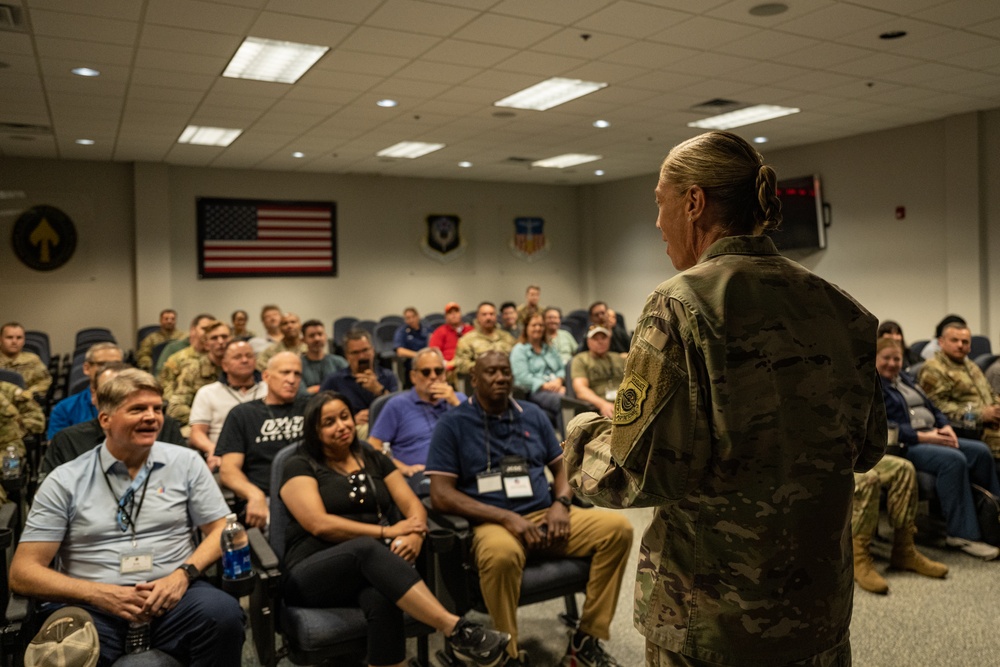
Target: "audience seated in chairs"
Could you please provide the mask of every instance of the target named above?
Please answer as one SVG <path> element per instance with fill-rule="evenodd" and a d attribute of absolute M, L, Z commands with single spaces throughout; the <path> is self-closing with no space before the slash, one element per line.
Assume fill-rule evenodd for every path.
<path fill-rule="evenodd" d="M 355 421 L 359 428 L 359 436 L 363 438 L 367 435 L 368 421 L 368 410 L 374 400 L 378 397 L 398 390 L 398 380 L 393 372 L 376 365 L 374 349 L 369 333 L 361 329 L 353 329 L 344 336 L 343 346 L 349 366 L 328 376 L 321 385 L 321 391 L 334 391 L 346 396 L 355 417 Z"/>
<path fill-rule="evenodd" d="M 412 359 L 416 356 L 417 352 L 428 346 L 429 338 L 431 334 L 430 330 L 424 326 L 416 309 L 408 306 L 404 311 L 404 324 L 400 325 L 395 332 L 392 344 L 397 357 L 403 360 L 404 377 L 409 377 L 409 372 L 412 367 Z"/>
<path fill-rule="evenodd" d="M 52 382 L 52 378 L 46 366 L 37 355 L 31 352 L 24 351 L 25 337 L 25 328 L 17 322 L 9 322 L 0 326 L 0 368 L 17 372 L 24 378 L 25 388 L 39 403 L 43 401 Z"/>
<path fill-rule="evenodd" d="M 549 418 L 554 429 L 559 430 L 561 422 L 561 399 L 565 394 L 565 367 L 557 351 L 546 342 L 543 314 L 536 312 L 525 321 L 520 340 L 510 353 L 510 366 L 512 370 L 514 386 L 527 393 L 527 399 L 542 408 Z"/>
<path fill-rule="evenodd" d="M 568 364 L 578 349 L 578 342 L 570 332 L 562 328 L 562 314 L 559 308 L 550 306 L 544 309 L 543 313 L 546 342 L 558 352 L 563 365 Z"/>
<path fill-rule="evenodd" d="M 256 335 L 253 331 L 247 328 L 249 316 L 246 310 L 238 309 L 233 312 L 231 316 L 231 329 L 233 338 L 237 340 L 248 341 Z"/>
<path fill-rule="evenodd" d="M 620 354 L 609 353 L 611 337 L 608 329 L 599 325 L 591 325 L 585 339 L 587 351 L 578 353 L 572 360 L 570 373 L 573 392 L 576 398 L 593 404 L 595 410 L 607 418 L 613 418 L 615 401 L 618 389 L 623 379 L 625 362 Z"/>
<path fill-rule="evenodd" d="M 877 341 L 876 369 L 880 375 L 887 419 L 898 425 L 898 437 L 903 456 L 913 464 L 917 470 L 930 472 L 936 476 L 936 489 L 947 525 L 947 544 L 988 561 L 998 557 L 1000 548 L 980 542 L 981 534 L 970 486 L 970 480 L 1000 497 L 1000 484 L 989 448 L 983 442 L 957 437 L 947 418 L 902 370 L 902 348 L 898 342 L 888 337 Z"/>
<path fill-rule="evenodd" d="M 440 349 L 445 360 L 447 370 L 451 372 L 454 368 L 454 360 L 460 338 L 471 332 L 473 328 L 462 320 L 461 308 L 457 302 L 449 302 L 444 306 L 445 321 L 432 332 L 428 345 Z"/>
<path fill-rule="evenodd" d="M 221 456 L 220 481 L 246 503 L 244 507 L 237 509 L 245 526 L 264 529 L 268 520 L 267 499 L 270 495 L 270 480 L 271 464 L 277 452 L 286 446 L 299 443 L 302 438 L 303 414 L 307 397 L 298 395 L 301 376 L 301 360 L 294 352 L 281 352 L 271 358 L 263 374 L 263 381 L 268 386 L 267 396 L 262 400 L 256 400 L 233 407 L 225 421 L 216 446 L 216 455 Z"/>
<path fill-rule="evenodd" d="M 4 454 L 9 446 L 13 446 L 23 462 L 27 451 L 24 440 L 27 435 L 38 434 L 44 432 L 45 418 L 42 409 L 33 399 L 31 395 L 17 384 L 0 379 L 0 455 Z M 0 486 L 0 503 L 6 502 L 7 498 L 4 489 Z"/>
<path fill-rule="evenodd" d="M 123 352 L 117 344 L 109 342 L 101 342 L 90 347 L 86 353 L 85 359 L 82 367 L 83 373 L 91 380 L 86 389 L 70 396 L 57 403 L 51 410 L 47 430 L 47 439 L 52 440 L 57 433 L 66 427 L 96 419 L 97 415 L 96 403 L 91 387 L 94 374 L 98 368 L 104 364 L 115 362 L 121 363 L 124 359 Z"/>
<path fill-rule="evenodd" d="M 301 356 L 303 368 L 302 381 L 300 388 L 300 393 L 314 394 L 318 392 L 323 380 L 331 374 L 348 366 L 346 359 L 340 355 L 330 354 L 329 349 L 329 343 L 324 326 L 320 320 L 312 319 L 305 322 L 302 326 L 303 339 L 307 349 Z"/>
<path fill-rule="evenodd" d="M 97 416 L 92 419 L 60 430 L 52 439 L 47 446 L 39 468 L 39 474 L 43 477 L 62 464 L 75 459 L 92 450 L 105 440 L 106 436 Z M 119 373 L 129 368 L 127 364 L 112 361 L 97 367 L 91 379 L 90 392 L 95 410 L 97 409 L 97 397 L 101 387 L 117 377 Z M 186 444 L 178 422 L 165 414 L 157 441 L 184 446 Z"/>
<path fill-rule="evenodd" d="M 307 346 L 302 336 L 302 327 L 300 317 L 294 313 L 288 312 L 281 316 L 279 327 L 281 334 L 281 340 L 271 345 L 264 351 L 258 355 L 257 369 L 263 371 L 271 357 L 278 353 L 287 351 L 300 355 L 307 353 Z"/>
<path fill-rule="evenodd" d="M 174 388 L 167 405 L 167 414 L 175 419 L 184 426 L 188 425 L 192 406 L 196 394 L 202 387 L 216 382 L 223 371 L 222 362 L 227 346 L 231 339 L 231 332 L 228 325 L 221 321 L 213 321 L 203 326 L 201 335 L 204 354 L 189 359 L 180 365 Z"/>
<path fill-rule="evenodd" d="M 382 450 L 385 443 L 390 443 L 392 461 L 418 494 L 426 495 L 423 472 L 434 428 L 441 416 L 468 398 L 446 382 L 444 360 L 439 350 L 435 348 L 424 348 L 418 352 L 413 361 L 414 368 L 410 372 L 413 389 L 391 397 L 382 408 L 377 422 L 373 423 L 368 439 L 369 443 L 377 449 Z"/>
<path fill-rule="evenodd" d="M 518 317 L 517 306 L 513 301 L 508 301 L 501 304 L 500 309 L 499 323 L 500 328 L 507 332 L 516 340 L 519 338 L 521 329 Z"/>
<path fill-rule="evenodd" d="M 916 530 L 915 519 L 917 511 L 918 491 L 914 466 L 907 459 L 886 454 L 873 468 L 864 473 L 854 473 L 855 487 L 853 500 L 852 527 L 854 579 L 861 588 L 874 593 L 885 594 L 889 589 L 887 582 L 875 569 L 869 548 L 878 524 L 880 491 L 884 486 L 887 490 L 886 508 L 889 522 L 895 530 L 890 564 L 895 569 L 915 572 L 924 576 L 940 578 L 947 574 L 948 566 L 929 559 L 919 552 L 914 545 L 913 536 Z"/>
<path fill-rule="evenodd" d="M 205 352 L 204 328 L 217 320 L 214 316 L 207 314 L 199 314 L 192 321 L 187 338 L 169 342 L 160 355 L 157 364 L 156 375 L 164 391 L 164 400 L 168 403 L 174 389 L 178 375 L 189 360 L 200 358 Z"/>
<path fill-rule="evenodd" d="M 172 309 L 164 309 L 159 316 L 159 330 L 149 334 L 140 342 L 136 354 L 136 365 L 143 370 L 152 371 L 153 367 L 153 360 L 152 355 L 154 347 L 162 343 L 183 338 L 184 333 L 176 328 L 177 312 Z"/>
<path fill-rule="evenodd" d="M 473 547 L 484 599 L 496 627 L 514 636 L 508 647 L 508 665 L 524 664 L 517 648 L 516 610 L 524 566 L 528 555 L 591 556 L 590 577 L 579 628 L 567 648 L 568 664 L 601 665 L 612 667 L 618 664 L 603 648 L 598 640 L 607 640 L 631 543 L 633 529 L 627 518 L 617 513 L 571 507 L 571 494 L 559 444 L 547 419 L 536 406 L 510 399 L 512 369 L 505 353 L 488 352 L 478 359 L 471 375 L 475 396 L 442 416 L 433 435 L 425 473 L 431 478 L 431 500 L 436 511 L 459 515 L 475 522 Z M 551 491 L 545 475 L 547 467 L 553 476 Z"/>
<path fill-rule="evenodd" d="M 67 604 L 82 606 L 96 626 L 102 664 L 110 664 L 123 654 L 130 623 L 150 623 L 151 648 L 165 652 L 183 664 L 199 667 L 239 667 L 244 637 L 243 614 L 236 599 L 200 579 L 200 573 L 220 558 L 220 536 L 229 510 L 208 469 L 193 451 L 156 442 L 163 419 L 161 391 L 151 374 L 129 368 L 98 390 L 99 420 L 108 437 L 104 445 L 56 469 L 43 482 L 36 495 L 10 569 L 12 591 L 50 603 L 39 610 L 47 614 Z M 59 621 L 51 619 L 43 625 L 32 650 L 43 654 L 47 642 L 58 642 L 62 636 L 47 629 Z M 206 537 L 195 547 L 193 527 L 198 527 Z"/>
<path fill-rule="evenodd" d="M 487 630 L 451 614 L 439 603 L 411 565 L 422 550 L 427 528 L 425 509 L 389 459 L 358 440 L 347 397 L 326 390 L 310 400 L 306 409 L 303 445 L 285 463 L 280 496 L 292 518 L 287 530 L 285 562 L 288 573 L 284 586 L 286 604 L 303 607 L 361 606 L 369 622 L 368 665 L 402 665 L 405 658 L 403 611 L 444 633 L 452 651 L 469 664 L 495 665 L 511 636 L 505 633 Z"/>
<path fill-rule="evenodd" d="M 234 338 L 227 343 L 221 361 L 222 373 L 217 380 L 198 389 L 190 410 L 190 445 L 201 452 L 212 471 L 217 470 L 221 464 L 221 458 L 215 454 L 216 444 L 229 412 L 237 405 L 265 398 L 268 391 L 267 386 L 262 380 L 259 372 L 255 370 L 256 356 L 248 343 Z"/>
<path fill-rule="evenodd" d="M 517 341 L 506 332 L 497 327 L 496 310 L 494 303 L 484 301 L 477 306 L 476 317 L 476 324 L 473 330 L 461 336 L 458 342 L 453 362 L 456 373 L 463 376 L 468 375 L 471 371 L 477 358 L 487 351 L 494 350 L 509 354 Z"/>

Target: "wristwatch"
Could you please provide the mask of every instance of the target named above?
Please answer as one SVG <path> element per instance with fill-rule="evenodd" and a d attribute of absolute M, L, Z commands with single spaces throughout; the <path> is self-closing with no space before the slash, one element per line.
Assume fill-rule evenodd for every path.
<path fill-rule="evenodd" d="M 189 563 L 185 563 L 180 566 L 176 569 L 183 570 L 187 577 L 189 584 L 195 581 L 199 577 L 201 573 L 198 568 L 194 565 Z"/>
<path fill-rule="evenodd" d="M 564 505 L 568 509 L 571 507 L 572 503 L 570 496 L 560 496 L 555 498 L 556 501 Z"/>

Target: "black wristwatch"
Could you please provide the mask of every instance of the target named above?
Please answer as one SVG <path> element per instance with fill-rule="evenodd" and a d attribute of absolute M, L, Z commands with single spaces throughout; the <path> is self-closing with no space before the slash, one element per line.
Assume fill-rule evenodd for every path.
<path fill-rule="evenodd" d="M 556 501 L 564 505 L 568 510 L 572 504 L 572 499 L 568 496 L 560 496 L 555 498 Z"/>
<path fill-rule="evenodd" d="M 200 577 L 201 573 L 198 568 L 194 565 L 189 563 L 185 563 L 180 566 L 176 569 L 183 570 L 187 577 L 189 584 L 193 582 Z"/>

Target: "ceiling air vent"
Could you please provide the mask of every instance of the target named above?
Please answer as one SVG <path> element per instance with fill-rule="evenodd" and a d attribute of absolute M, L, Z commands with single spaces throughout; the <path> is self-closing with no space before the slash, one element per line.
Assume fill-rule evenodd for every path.
<path fill-rule="evenodd" d="M 715 98 L 690 107 L 690 110 L 701 113 L 707 113 L 716 114 L 734 110 L 747 106 L 745 103 L 721 98 Z"/>
<path fill-rule="evenodd" d="M 0 133 L 5 134 L 33 134 L 37 135 L 44 134 L 51 134 L 51 127 L 44 125 L 10 122 L 0 122 Z"/>
<path fill-rule="evenodd" d="M 502 161 L 501 160 L 501 164 L 516 165 L 525 165 L 530 166 L 533 162 L 537 161 L 537 158 L 529 158 L 525 157 L 511 156 Z"/>
<path fill-rule="evenodd" d="M 0 30 L 14 32 L 27 32 L 27 26 L 25 22 L 23 9 L 19 6 L 6 3 L 0 3 Z"/>

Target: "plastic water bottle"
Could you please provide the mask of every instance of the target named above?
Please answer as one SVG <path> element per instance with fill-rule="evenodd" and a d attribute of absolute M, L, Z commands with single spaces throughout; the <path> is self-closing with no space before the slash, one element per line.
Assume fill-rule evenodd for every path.
<path fill-rule="evenodd" d="M 972 403 L 967 403 L 966 409 L 962 421 L 963 429 L 972 432 L 977 431 L 977 420 Z"/>
<path fill-rule="evenodd" d="M 21 470 L 21 459 L 17 453 L 14 446 L 10 445 L 3 456 L 2 465 L 2 477 L 5 479 L 15 479 L 20 476 Z"/>
<path fill-rule="evenodd" d="M 141 653 L 150 650 L 151 646 L 150 623 L 130 622 L 125 641 L 125 654 L 132 654 Z"/>
<path fill-rule="evenodd" d="M 253 572 L 250 553 L 249 541 L 246 529 L 238 522 L 236 513 L 232 513 L 226 516 L 226 526 L 222 533 L 221 539 L 223 570 L 223 578 L 230 580 L 242 579 L 251 576 Z"/>

